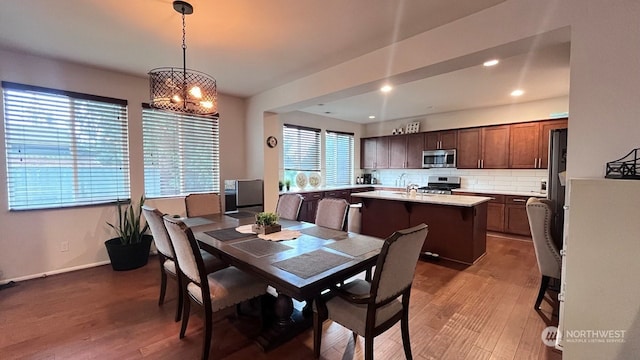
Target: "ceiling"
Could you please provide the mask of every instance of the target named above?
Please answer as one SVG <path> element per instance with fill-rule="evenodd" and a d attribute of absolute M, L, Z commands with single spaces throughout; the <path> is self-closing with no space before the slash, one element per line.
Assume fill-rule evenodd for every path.
<path fill-rule="evenodd" d="M 208 73 L 217 79 L 219 92 L 235 96 L 248 97 L 319 71 L 498 4 L 505 0 L 452 1 L 448 0 L 389 0 L 381 1 L 359 0 L 236 0 L 230 1 L 190 0 L 196 11 L 186 17 L 187 67 Z M 0 47 L 142 76 L 152 68 L 182 65 L 180 14 L 174 11 L 170 0 L 67 0 L 56 2 L 48 0 L 3 1 L 3 9 L 0 13 Z M 533 52 L 503 60 L 501 64 L 491 69 L 474 66 L 398 86 L 383 99 L 377 92 L 312 106 L 303 110 L 350 121 L 363 122 L 378 121 L 465 108 L 496 105 L 514 100 L 503 97 L 515 85 L 522 85 L 526 91 L 522 101 L 568 94 L 568 48 L 566 44 L 539 54 Z M 367 119 L 370 114 L 378 116 L 373 120 Z"/>

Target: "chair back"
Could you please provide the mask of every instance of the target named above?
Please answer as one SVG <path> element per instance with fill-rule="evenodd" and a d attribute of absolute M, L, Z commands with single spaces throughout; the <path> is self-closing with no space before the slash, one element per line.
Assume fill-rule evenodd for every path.
<path fill-rule="evenodd" d="M 202 284 L 201 272 L 204 273 L 204 263 L 197 243 L 190 228 L 185 225 L 181 220 L 175 219 L 165 216 L 164 223 L 170 238 L 175 254 L 177 263 L 181 271 L 185 276 L 198 285 Z"/>
<path fill-rule="evenodd" d="M 298 220 L 299 213 L 303 201 L 303 197 L 299 194 L 284 194 L 279 197 L 276 209 L 276 212 L 279 218 L 291 220 Z"/>
<path fill-rule="evenodd" d="M 221 213 L 221 201 L 219 193 L 199 193 L 197 194 L 190 194 L 185 197 L 185 205 L 187 217 L 194 217 L 212 214 L 217 214 Z"/>
<path fill-rule="evenodd" d="M 390 237 L 386 239 L 380 253 L 377 263 L 371 287 L 371 297 L 375 299 L 375 303 L 379 303 L 389 299 L 395 298 L 411 287 L 418 259 L 420 254 L 428 232 L 428 226 L 424 223 L 414 227 L 394 232 Z"/>
<path fill-rule="evenodd" d="M 551 235 L 551 226 L 553 213 L 550 200 L 544 199 L 539 199 L 531 196 L 526 203 L 526 209 L 533 241 L 534 248 L 539 269 L 542 275 L 555 278 L 560 280 L 561 274 L 561 257 L 559 252 Z"/>
<path fill-rule="evenodd" d="M 319 201 L 316 213 L 315 222 L 316 225 L 338 230 L 346 231 L 347 220 L 347 216 L 349 208 L 349 203 L 344 199 L 330 198 L 326 198 Z"/>
<path fill-rule="evenodd" d="M 157 209 L 143 204 L 142 211 L 147 222 L 151 230 L 157 250 L 163 255 L 168 258 L 173 259 L 175 258 L 175 256 L 172 245 L 163 220 L 163 214 Z"/>

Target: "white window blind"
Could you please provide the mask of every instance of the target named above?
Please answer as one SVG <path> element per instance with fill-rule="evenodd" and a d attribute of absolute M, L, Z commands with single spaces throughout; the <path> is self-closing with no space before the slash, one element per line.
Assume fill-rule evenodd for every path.
<path fill-rule="evenodd" d="M 154 110 L 145 105 L 143 109 L 143 136 L 145 193 L 147 197 L 161 197 L 178 196 L 200 192 L 219 192 L 219 127 L 217 118 L 176 113 Z"/>
<path fill-rule="evenodd" d="M 104 203 L 130 198 L 129 166 L 127 120 L 127 101 L 7 82 L 2 82 L 4 105 L 4 117 L 7 171 L 8 205 L 10 210 L 20 210 L 65 207 Z"/>
<path fill-rule="evenodd" d="M 283 162 L 285 172 L 290 171 L 320 171 L 321 167 L 320 146 L 320 129 L 299 126 L 295 125 L 285 124 L 283 130 Z"/>
<path fill-rule="evenodd" d="M 354 133 L 346 133 L 327 130 L 325 138 L 325 152 L 326 184 L 331 186 L 336 185 L 350 185 L 353 177 L 353 161 Z"/>

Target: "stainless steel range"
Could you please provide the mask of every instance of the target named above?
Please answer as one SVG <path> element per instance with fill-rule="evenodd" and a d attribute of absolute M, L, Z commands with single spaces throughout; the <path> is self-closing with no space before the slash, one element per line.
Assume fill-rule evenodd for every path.
<path fill-rule="evenodd" d="M 427 186 L 421 187 L 417 190 L 422 193 L 439 194 L 452 194 L 452 189 L 460 188 L 461 181 L 459 176 L 429 176 Z"/>

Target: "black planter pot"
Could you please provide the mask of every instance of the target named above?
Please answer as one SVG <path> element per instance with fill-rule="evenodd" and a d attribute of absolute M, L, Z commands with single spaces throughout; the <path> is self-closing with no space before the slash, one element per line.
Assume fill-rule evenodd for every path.
<path fill-rule="evenodd" d="M 122 245 L 119 238 L 115 238 L 105 241 L 105 245 L 107 249 L 113 270 L 120 271 L 129 270 L 139 268 L 147 264 L 150 251 L 150 246 L 153 239 L 152 235 L 143 235 L 142 242 L 132 244 Z"/>

